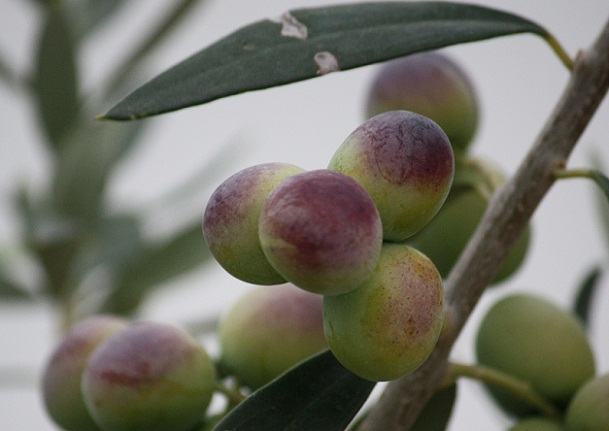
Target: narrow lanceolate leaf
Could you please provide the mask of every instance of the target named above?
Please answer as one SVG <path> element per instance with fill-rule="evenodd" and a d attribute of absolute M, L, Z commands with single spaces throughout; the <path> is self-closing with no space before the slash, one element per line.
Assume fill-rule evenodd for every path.
<path fill-rule="evenodd" d="M 159 243 L 142 244 L 142 251 L 116 274 L 116 285 L 100 311 L 121 314 L 128 314 L 133 312 L 152 289 L 161 286 L 177 277 L 197 268 L 209 261 L 211 256 L 203 240 L 202 235 L 200 221 L 197 220 L 172 237 Z"/>
<path fill-rule="evenodd" d="M 50 7 L 47 11 L 46 19 L 38 41 L 36 68 L 33 88 L 43 126 L 51 145 L 56 149 L 61 145 L 61 140 L 65 133 L 72 124 L 79 111 L 79 101 L 77 83 L 77 70 L 75 58 L 75 42 L 66 15 L 61 7 Z"/>
<path fill-rule="evenodd" d="M 529 32 L 548 38 L 547 31 L 529 20 L 497 10 L 467 4 L 427 2 L 386 2 L 360 3 L 290 11 L 275 20 L 263 20 L 242 28 L 170 69 L 135 91 L 100 118 L 120 120 L 136 119 L 180 109 L 251 90 L 262 89 L 316 77 L 331 72 L 350 69 L 413 53 L 451 45 L 518 33 Z"/>
<path fill-rule="evenodd" d="M 344 431 L 368 397 L 375 383 L 360 378 L 344 368 L 329 351 L 325 351 L 293 368 L 277 379 L 254 393 L 238 406 L 215 427 L 216 431 Z"/>
<path fill-rule="evenodd" d="M 591 269 L 578 288 L 573 307 L 575 314 L 579 317 L 583 324 L 587 328 L 590 318 L 591 309 L 593 304 L 593 299 L 598 288 L 602 273 L 601 268 L 597 266 Z"/>

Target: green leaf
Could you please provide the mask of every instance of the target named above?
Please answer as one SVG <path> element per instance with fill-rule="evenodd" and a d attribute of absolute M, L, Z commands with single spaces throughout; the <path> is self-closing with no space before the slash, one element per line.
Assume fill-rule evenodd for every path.
<path fill-rule="evenodd" d="M 86 242 L 81 265 L 84 271 L 88 271 L 95 267 L 100 266 L 107 268 L 115 272 L 121 270 L 130 265 L 141 251 L 144 245 L 140 226 L 141 222 L 136 216 L 129 214 L 119 214 L 103 218 L 94 228 L 89 234 Z"/>
<path fill-rule="evenodd" d="M 591 174 L 592 178 L 602 190 L 608 202 L 609 202 L 609 178 L 606 176 L 601 172 L 597 170 L 593 170 Z"/>
<path fill-rule="evenodd" d="M 594 295 L 597 290 L 602 273 L 602 269 L 598 266 L 591 269 L 580 285 L 577 290 L 573 308 L 575 313 L 586 327 L 588 326 L 591 309 L 593 302 Z"/>
<path fill-rule="evenodd" d="M 32 294 L 24 287 L 17 283 L 8 276 L 2 268 L 0 268 L 0 302 L 8 300 L 13 301 L 30 301 L 34 299 Z"/>
<path fill-rule="evenodd" d="M 202 0 L 180 0 L 174 3 L 171 8 L 156 26 L 153 27 L 147 37 L 143 38 L 141 42 L 121 66 L 117 67 L 112 76 L 106 90 L 107 95 L 110 96 L 126 82 L 132 78 L 133 72 L 154 49 L 171 34 L 174 29 L 179 26 L 183 19 L 187 17 L 192 10 Z M 95 1 L 91 3 L 96 5 L 106 3 L 104 2 Z"/>
<path fill-rule="evenodd" d="M 548 32 L 537 24 L 515 15 L 475 5 L 428 1 L 422 2 L 383 2 L 361 3 L 290 11 L 275 21 L 265 20 L 246 26 L 180 63 L 133 92 L 100 119 L 132 120 L 185 108 L 243 92 L 271 87 L 312 78 L 338 69 L 346 70 L 422 51 L 435 49 L 450 45 L 487 39 L 500 36 L 529 32 L 549 38 Z"/>
<path fill-rule="evenodd" d="M 344 368 L 329 351 L 325 351 L 289 370 L 277 379 L 252 394 L 225 417 L 213 430 L 218 431 L 343 431 L 360 409 L 374 387 L 375 383 L 360 378 Z"/>
<path fill-rule="evenodd" d="M 430 399 L 417 418 L 410 431 L 442 431 L 446 430 L 451 417 L 457 394 L 457 383 L 438 390 Z"/>
<path fill-rule="evenodd" d="M 200 221 L 199 219 L 168 240 L 158 243 L 147 244 L 143 246 L 142 252 L 116 275 L 117 279 L 116 286 L 102 307 L 102 311 L 123 314 L 130 314 L 136 309 L 151 289 L 171 280 L 207 262 L 211 256 L 203 240 Z"/>
<path fill-rule="evenodd" d="M 143 127 L 123 127 L 136 125 L 102 123 L 93 121 L 81 123 L 70 132 L 64 139 L 64 145 L 58 153 L 55 165 L 55 169 L 52 187 L 52 204 L 56 212 L 66 217 L 82 221 L 93 221 L 99 218 L 101 201 L 112 169 L 120 158 L 132 148 Z M 146 126 L 142 121 L 141 125 Z"/>
<path fill-rule="evenodd" d="M 36 57 L 36 68 L 33 89 L 36 100 L 41 121 L 51 146 L 56 150 L 62 145 L 61 141 L 66 131 L 70 128 L 77 116 L 80 108 L 80 104 L 78 92 L 78 77 L 76 61 L 76 48 L 68 21 L 61 7 L 48 7 L 43 28 L 39 36 Z"/>

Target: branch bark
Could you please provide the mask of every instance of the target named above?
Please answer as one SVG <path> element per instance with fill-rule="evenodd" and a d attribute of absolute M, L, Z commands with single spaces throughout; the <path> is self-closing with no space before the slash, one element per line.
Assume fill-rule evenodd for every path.
<path fill-rule="evenodd" d="M 496 194 L 490 203 L 486 213 L 472 238 L 445 282 L 448 326 L 428 360 L 417 370 L 404 378 L 389 383 L 379 399 L 358 429 L 362 431 L 405 431 L 409 429 L 424 406 L 446 374 L 449 354 L 454 343 L 486 287 L 493 279 L 519 235 L 526 227 L 533 213 L 556 179 L 554 175 L 555 170 L 564 167 L 571 152 L 609 89 L 609 21 L 598 38 L 589 49 L 578 54 L 571 77 L 561 98 L 540 134 L 514 176 Z"/>

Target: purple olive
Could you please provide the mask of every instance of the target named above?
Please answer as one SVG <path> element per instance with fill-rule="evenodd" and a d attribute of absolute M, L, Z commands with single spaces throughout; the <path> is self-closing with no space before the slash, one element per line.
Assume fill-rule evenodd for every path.
<path fill-rule="evenodd" d="M 211 196 L 203 216 L 203 231 L 205 240 L 212 254 L 222 267 L 233 276 L 245 282 L 264 285 L 284 283 L 284 278 L 275 271 L 262 252 L 258 235 L 258 225 L 261 208 L 271 191 L 284 180 L 294 175 L 305 171 L 297 166 L 283 163 L 266 163 L 247 168 L 235 174 L 222 183 Z"/>
<path fill-rule="evenodd" d="M 88 318 L 72 326 L 56 346 L 44 369 L 42 380 L 42 389 L 43 399 L 46 410 L 55 423 L 67 431 L 96 431 L 100 429 L 93 420 L 85 405 L 81 390 L 81 377 L 87 361 L 94 350 L 109 336 L 127 327 L 128 321 L 118 317 L 101 315 Z"/>
<path fill-rule="evenodd" d="M 106 339 L 91 355 L 82 377 L 82 392 L 87 407 L 96 423 L 105 431 L 187 431 L 192 429 L 204 416 L 211 399 L 215 382 L 215 370 L 212 361 L 201 344 L 182 329 L 167 324 L 142 322 L 132 324 L 120 332 Z"/>
<path fill-rule="evenodd" d="M 370 118 L 351 133 L 336 151 L 329 164 L 329 168 L 351 176 L 365 188 L 374 200 L 382 220 L 385 241 L 400 242 L 413 235 L 426 225 L 436 214 L 444 202 L 451 188 L 454 172 L 454 158 L 452 148 L 446 135 L 439 126 L 427 117 L 409 111 L 389 111 Z"/>
<path fill-rule="evenodd" d="M 297 286 L 315 293 L 330 295 L 345 293 L 357 287 L 370 277 L 379 259 L 382 242 L 382 226 L 378 211 L 365 189 L 349 176 L 331 170 L 321 169 L 296 175 L 285 180 L 270 194 L 263 207 L 260 217 L 259 234 L 263 251 L 272 266 L 287 280 Z"/>
<path fill-rule="evenodd" d="M 368 118 L 383 112 L 394 110 L 404 110 L 416 112 L 432 119 L 445 131 L 456 152 L 464 152 L 470 145 L 477 129 L 479 118 L 477 95 L 470 80 L 463 69 L 451 59 L 437 52 L 424 52 L 388 61 L 382 65 L 373 79 L 367 99 L 366 112 Z"/>

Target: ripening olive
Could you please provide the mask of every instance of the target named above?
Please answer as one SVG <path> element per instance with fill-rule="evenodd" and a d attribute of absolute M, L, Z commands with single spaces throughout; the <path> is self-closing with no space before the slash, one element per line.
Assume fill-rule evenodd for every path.
<path fill-rule="evenodd" d="M 275 271 L 262 252 L 258 234 L 258 225 L 261 208 L 271 191 L 285 179 L 298 173 L 305 172 L 302 168 L 287 163 L 266 163 L 247 168 L 235 174 L 223 182 L 212 194 L 203 215 L 203 232 L 205 240 L 213 256 L 224 269 L 236 278 L 249 283 L 266 285 L 284 283 L 284 278 Z"/>
<path fill-rule="evenodd" d="M 446 55 L 436 52 L 423 52 L 392 60 L 382 64 L 371 84 L 367 98 L 366 111 L 367 118 L 380 113 L 393 110 L 404 110 L 416 112 L 433 120 L 442 128 L 450 140 L 456 153 L 465 152 L 470 145 L 477 129 L 479 118 L 477 95 L 470 80 L 463 69 Z"/>
<path fill-rule="evenodd" d="M 312 292 L 327 295 L 341 294 L 354 289 L 370 277 L 378 262 L 382 241 L 382 228 L 380 216 L 371 198 L 363 187 L 347 175 L 327 169 L 318 169 L 293 176 L 282 182 L 269 196 L 264 204 L 260 215 L 259 234 L 263 252 L 275 270 L 287 280 L 299 287 Z"/>
<path fill-rule="evenodd" d="M 454 160 L 452 148 L 446 135 L 439 126 L 427 117 L 409 111 L 389 111 L 370 118 L 353 131 L 338 148 L 329 164 L 329 168 L 351 176 L 366 189 L 376 204 L 381 217 L 383 228 L 383 237 L 385 241 L 400 242 L 413 235 L 429 222 L 439 210 L 448 195 L 453 180 L 454 168 Z"/>
<path fill-rule="evenodd" d="M 106 339 L 92 354 L 85 368 L 82 379 L 82 390 L 85 403 L 95 422 L 105 431 L 188 431 L 201 421 L 211 400 L 215 383 L 215 367 L 201 343 L 181 328 L 168 324 L 148 322 L 137 322 Z"/>
<path fill-rule="evenodd" d="M 231 374 L 237 377 L 240 383 L 254 389 L 264 385 L 291 367 L 328 347 L 323 333 L 322 296 L 304 290 L 290 284 L 255 287 L 239 299 L 221 318 L 218 329 L 221 352 L 221 365 Z"/>
<path fill-rule="evenodd" d="M 386 381 L 401 377 L 417 369 L 434 349 L 442 329 L 444 313 L 444 297 L 441 277 L 432 262 L 420 252 L 404 244 L 384 243 L 380 261 L 371 278 L 355 290 L 346 294 L 324 298 L 324 330 L 331 351 L 346 368 L 363 378 L 373 381 Z"/>
<path fill-rule="evenodd" d="M 43 399 L 46 410 L 55 423 L 67 431 L 98 431 L 99 427 L 95 423 L 85 405 L 81 390 L 81 377 L 87 361 L 92 353 L 105 339 L 118 331 L 122 330 L 128 325 L 127 321 L 121 318 L 112 316 L 99 315 L 87 318 L 77 323 L 68 330 L 57 345 L 45 366 L 42 379 L 42 389 Z"/>

